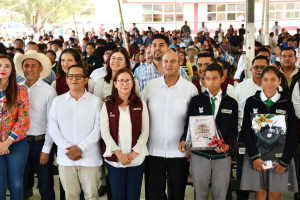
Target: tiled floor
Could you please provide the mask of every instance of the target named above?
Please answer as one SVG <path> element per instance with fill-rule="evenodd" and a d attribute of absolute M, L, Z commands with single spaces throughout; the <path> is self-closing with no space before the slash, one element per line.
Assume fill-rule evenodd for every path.
<path fill-rule="evenodd" d="M 186 190 L 185 199 L 186 200 L 194 200 L 194 188 L 191 186 L 187 186 Z M 33 196 L 28 200 L 40 200 L 40 197 L 38 189 L 36 189 L 37 181 L 36 177 L 35 180 L 35 184 L 33 192 Z M 55 182 L 55 186 L 56 200 L 59 200 L 59 190 L 58 175 L 56 176 L 54 176 Z M 282 195 L 282 200 L 290 200 L 294 199 L 293 194 L 294 193 L 287 193 Z M 144 200 L 145 198 L 144 191 L 144 184 L 142 185 L 141 196 L 141 200 Z M 250 200 L 254 200 L 254 196 L 253 192 L 250 196 Z M 102 196 L 104 197 L 99 198 L 99 200 L 105 200 L 107 199 L 106 196 Z M 236 200 L 236 196 L 234 192 L 233 193 L 233 200 Z M 209 200 L 212 200 L 212 197 L 210 197 Z M 9 197 L 6 199 L 10 199 Z"/>

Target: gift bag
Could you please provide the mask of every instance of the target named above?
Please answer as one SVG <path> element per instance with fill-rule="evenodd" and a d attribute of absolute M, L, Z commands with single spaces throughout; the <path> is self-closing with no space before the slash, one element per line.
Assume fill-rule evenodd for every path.
<path fill-rule="evenodd" d="M 282 157 L 285 145 L 285 141 L 287 126 L 286 121 L 287 115 L 264 114 L 251 114 L 251 117 L 253 133 L 256 138 L 256 145 L 258 150 L 261 155 L 261 159 L 265 162 L 272 163 L 273 166 Z"/>

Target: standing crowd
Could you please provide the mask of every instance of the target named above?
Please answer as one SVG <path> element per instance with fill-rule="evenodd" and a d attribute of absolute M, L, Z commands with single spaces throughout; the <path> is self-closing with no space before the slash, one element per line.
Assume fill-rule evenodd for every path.
<path fill-rule="evenodd" d="M 14 40 L 11 47 L 0 48 L 0 164 L 2 168 L 0 175 L 0 200 L 5 200 L 8 189 L 12 200 L 19 200 L 31 198 L 34 174 L 37 174 L 39 194 L 43 200 L 55 200 L 54 183 L 55 163 L 58 167 L 61 200 L 98 199 L 106 193 L 109 200 L 140 200 L 143 178 L 145 183 L 145 196 L 147 200 L 183 200 L 189 174 L 191 174 L 197 200 L 208 200 L 210 191 L 214 200 L 226 200 L 230 192 L 231 166 L 231 154 L 235 149 L 237 142 L 244 142 L 246 149 L 245 157 L 238 160 L 237 176 L 241 183 L 237 198 L 244 200 L 249 199 L 249 191 L 255 191 L 255 200 L 281 200 L 281 193 L 291 192 L 298 193 L 297 173 L 294 159 L 296 148 L 300 142 L 298 129 L 300 125 L 300 72 L 298 67 L 300 28 L 293 37 L 275 23 L 274 33 L 270 33 L 270 42 L 276 36 L 276 44 L 264 46 L 262 37 L 257 37 L 255 45 L 255 57 L 251 62 L 250 71 L 246 66 L 246 57 L 243 53 L 245 31 L 244 24 L 238 30 L 230 26 L 226 32 L 220 23 L 212 39 L 207 28 L 203 22 L 196 37 L 192 38 L 190 29 L 186 21 L 181 30 L 167 31 L 163 28 L 159 31 L 149 27 L 147 31 L 139 31 L 136 25 L 123 36 L 120 28 L 106 32 L 102 24 L 99 30 L 99 36 L 88 32 L 80 43 L 74 31 L 66 42 L 63 37 L 55 38 L 46 34 L 39 38 L 40 42 L 36 43 L 33 34 Z M 266 170 L 253 134 L 250 115 L 255 112 L 262 113 L 287 115 L 287 128 L 285 146 L 282 156 L 273 167 L 274 171 Z M 212 115 L 224 141 L 224 147 L 209 151 L 187 151 L 185 146 L 190 116 Z M 125 39 L 129 45 L 124 49 Z M 278 28 L 282 31 L 280 37 Z"/>

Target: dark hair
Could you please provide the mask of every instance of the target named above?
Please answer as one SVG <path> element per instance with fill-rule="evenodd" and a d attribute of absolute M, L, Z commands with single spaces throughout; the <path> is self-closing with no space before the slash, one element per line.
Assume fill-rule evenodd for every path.
<path fill-rule="evenodd" d="M 281 55 L 283 51 L 287 51 L 292 50 L 294 52 L 294 56 L 296 56 L 296 51 L 291 47 L 286 47 L 281 50 Z"/>
<path fill-rule="evenodd" d="M 39 52 L 43 52 L 45 48 L 43 44 L 38 44 Z"/>
<path fill-rule="evenodd" d="M 270 45 L 265 45 L 262 47 L 272 49 Z"/>
<path fill-rule="evenodd" d="M 107 42 L 106 40 L 102 39 L 97 39 L 96 41 L 96 45 L 101 45 L 106 46 Z"/>
<path fill-rule="evenodd" d="M 197 61 L 198 63 L 198 59 L 201 58 L 210 57 L 211 58 L 211 62 L 214 63 L 215 63 L 214 55 L 213 57 L 211 54 L 207 53 L 201 53 L 199 54 L 198 55 Z"/>
<path fill-rule="evenodd" d="M 83 41 L 85 41 L 89 42 L 89 38 L 85 37 L 84 39 L 83 37 Z"/>
<path fill-rule="evenodd" d="M 118 71 L 115 76 L 112 83 L 117 82 L 117 80 L 118 76 L 123 73 L 128 73 L 130 75 L 133 82 L 133 88 L 132 86 L 130 97 L 132 94 L 136 94 L 135 87 L 135 83 L 133 75 L 130 69 L 124 68 L 123 68 L 119 70 Z M 118 95 L 118 91 L 114 85 L 113 83 L 112 90 L 111 95 L 110 94 L 109 100 L 109 104 L 110 106 L 114 106 Z M 139 101 L 139 97 L 137 96 L 131 101 L 133 101 L 135 105 L 137 105 Z"/>
<path fill-rule="evenodd" d="M 64 43 L 64 39 L 63 36 L 59 36 L 59 40 L 63 43 Z"/>
<path fill-rule="evenodd" d="M 15 42 L 20 41 L 21 41 L 24 46 L 24 43 L 22 39 L 19 38 L 15 40 Z"/>
<path fill-rule="evenodd" d="M 142 46 L 144 46 L 146 48 L 148 47 L 144 44 L 141 44 L 139 48 Z"/>
<path fill-rule="evenodd" d="M 275 66 L 268 66 L 264 68 L 261 73 L 261 78 L 263 78 L 263 77 L 266 72 L 273 71 L 278 78 L 281 79 L 281 75 L 282 75 L 280 71 L 279 72 L 279 68 L 278 70 Z"/>
<path fill-rule="evenodd" d="M 252 61 L 252 67 L 253 65 L 256 60 L 265 60 L 268 66 L 269 62 L 269 59 L 265 56 L 260 55 L 260 56 L 255 57 Z"/>
<path fill-rule="evenodd" d="M 270 57 L 270 53 L 269 49 L 268 49 L 264 47 L 261 47 L 263 48 L 259 48 L 257 51 L 257 54 L 259 54 L 259 52 L 268 52 L 268 53 Z"/>
<path fill-rule="evenodd" d="M 110 60 L 113 54 L 118 52 L 122 53 L 125 59 L 126 65 L 125 69 L 126 68 L 130 70 L 131 69 L 130 64 L 130 58 L 128 52 L 125 48 L 121 47 L 117 47 L 119 48 L 115 48 L 111 53 L 109 57 L 106 62 L 106 68 L 107 74 L 104 78 L 104 80 L 108 83 L 110 83 L 110 81 L 112 77 L 112 70 L 110 66 Z"/>
<path fill-rule="evenodd" d="M 275 65 L 279 66 L 279 69 L 281 67 L 281 63 L 278 61 L 274 61 L 273 64 L 277 64 Z"/>
<path fill-rule="evenodd" d="M 14 50 L 14 54 L 16 51 L 20 51 L 23 55 L 24 54 L 24 50 L 21 48 L 15 48 Z"/>
<path fill-rule="evenodd" d="M 72 29 L 72 33 L 75 33 L 74 29 L 73 31 Z"/>
<path fill-rule="evenodd" d="M 75 43 L 75 39 L 72 37 L 70 37 L 69 40 L 73 43 Z"/>
<path fill-rule="evenodd" d="M 213 64 L 208 65 L 206 69 L 205 68 L 205 73 L 208 71 L 217 71 L 219 73 L 220 77 L 223 77 L 224 75 L 223 69 L 220 65 L 216 63 L 211 63 Z"/>
<path fill-rule="evenodd" d="M 285 48 L 281 45 L 276 45 L 277 48 L 278 46 L 281 50 L 281 51 Z"/>
<path fill-rule="evenodd" d="M 6 50 L 7 49 L 1 48 L 0 48 L 0 54 L 8 55 L 6 54 L 8 54 Z"/>
<path fill-rule="evenodd" d="M 255 46 L 260 47 L 262 47 L 262 44 L 259 42 L 255 41 Z"/>
<path fill-rule="evenodd" d="M 87 42 L 86 49 L 88 47 L 88 46 L 92 46 L 95 50 L 96 49 L 95 44 L 90 42 L 88 44 Z M 87 54 L 87 53 L 85 48 L 85 50 L 84 53 L 83 53 L 86 58 Z"/>
<path fill-rule="evenodd" d="M 31 45 L 32 45 L 36 46 L 39 50 L 39 52 L 42 52 L 40 49 L 39 45 L 35 42 L 31 42 L 33 41 L 29 42 L 28 42 L 26 46 Z"/>
<path fill-rule="evenodd" d="M 69 67 L 68 70 L 68 74 L 69 72 L 72 68 L 77 68 L 75 67 L 80 68 L 81 68 L 83 72 L 83 76 L 84 74 L 85 78 L 88 78 L 88 74 L 86 68 L 81 65 L 73 65 Z"/>
<path fill-rule="evenodd" d="M 141 54 L 139 53 L 141 52 L 137 51 L 133 54 L 133 58 L 131 59 L 135 60 L 137 54 Z"/>
<path fill-rule="evenodd" d="M 61 61 L 62 55 L 67 53 L 71 54 L 74 58 L 75 62 L 79 65 L 84 66 L 83 63 L 83 62 L 79 53 L 77 50 L 70 48 L 63 50 L 61 54 L 58 62 L 57 63 L 57 67 L 56 76 L 58 77 L 62 77 L 66 76 L 65 72 L 63 70 L 61 65 Z"/>
<path fill-rule="evenodd" d="M 294 39 L 293 38 L 289 38 L 288 37 L 287 42 L 292 41 L 293 43 Z"/>
<path fill-rule="evenodd" d="M 0 60 L 3 59 L 8 59 L 10 61 L 12 68 L 12 70 L 8 80 L 7 86 L 5 90 L 6 98 L 7 100 L 6 105 L 8 110 L 10 110 L 17 102 L 17 88 L 16 73 L 15 66 L 13 61 L 12 58 L 6 55 L 4 56 L 0 56 Z"/>
<path fill-rule="evenodd" d="M 45 56 L 47 53 L 50 53 L 56 57 L 56 53 L 52 50 L 48 50 L 45 52 Z"/>
<path fill-rule="evenodd" d="M 165 41 L 165 42 L 169 47 L 169 40 L 165 35 L 159 34 L 157 34 L 153 36 L 152 44 L 153 42 L 153 41 L 157 39 L 161 39 Z"/>
<path fill-rule="evenodd" d="M 60 47 L 63 47 L 62 41 L 58 40 L 60 39 L 56 39 L 52 41 L 51 45 L 56 44 Z"/>
<path fill-rule="evenodd" d="M 13 52 L 15 48 L 16 47 L 11 46 L 11 47 L 6 48 L 6 50 L 11 50 Z"/>
<path fill-rule="evenodd" d="M 272 32 L 270 33 L 269 34 L 270 37 L 274 36 L 274 33 Z"/>
<path fill-rule="evenodd" d="M 183 66 L 185 66 L 187 61 L 186 57 L 186 53 L 184 52 L 178 52 L 178 54 L 182 53 L 184 56 Z M 176 51 L 175 50 L 175 52 L 176 52 Z M 179 57 L 180 57 L 180 56 L 179 55 Z"/>
<path fill-rule="evenodd" d="M 231 67 L 230 63 L 224 60 L 219 60 L 221 61 L 217 61 L 222 64 L 224 70 L 227 69 L 227 76 L 230 76 L 231 71 Z"/>

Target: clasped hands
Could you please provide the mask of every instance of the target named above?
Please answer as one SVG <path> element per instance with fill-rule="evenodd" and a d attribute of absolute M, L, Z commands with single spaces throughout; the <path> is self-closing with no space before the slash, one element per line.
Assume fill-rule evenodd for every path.
<path fill-rule="evenodd" d="M 114 150 L 114 153 L 117 157 L 121 163 L 122 165 L 126 166 L 130 164 L 135 158 L 138 154 L 137 152 L 133 151 L 131 153 L 127 154 L 123 154 L 120 150 L 116 150 L 115 152 Z"/>
<path fill-rule="evenodd" d="M 74 145 L 65 149 L 69 151 L 65 154 L 69 157 L 68 158 L 74 161 L 77 161 L 81 159 L 82 157 L 82 152 L 79 151 L 79 147 L 76 145 Z"/>

